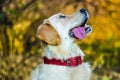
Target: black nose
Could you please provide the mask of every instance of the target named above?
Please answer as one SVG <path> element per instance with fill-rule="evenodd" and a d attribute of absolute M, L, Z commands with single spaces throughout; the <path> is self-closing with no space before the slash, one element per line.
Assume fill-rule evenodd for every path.
<path fill-rule="evenodd" d="M 87 9 L 83 8 L 79 11 L 82 13 L 86 11 L 86 10 Z"/>

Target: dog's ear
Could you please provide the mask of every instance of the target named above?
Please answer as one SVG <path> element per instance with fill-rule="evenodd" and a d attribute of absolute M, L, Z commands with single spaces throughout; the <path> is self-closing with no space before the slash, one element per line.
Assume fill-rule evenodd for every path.
<path fill-rule="evenodd" d="M 47 19 L 43 24 L 39 26 L 37 33 L 37 37 L 42 40 L 49 44 L 51 44 L 55 45 L 60 44 L 61 40 L 60 37 L 57 32 L 54 28 Z"/>

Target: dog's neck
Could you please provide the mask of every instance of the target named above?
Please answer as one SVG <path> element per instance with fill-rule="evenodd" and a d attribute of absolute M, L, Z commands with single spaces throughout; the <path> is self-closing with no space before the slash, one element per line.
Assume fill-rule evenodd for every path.
<path fill-rule="evenodd" d="M 44 54 L 43 56 L 45 56 L 51 59 L 53 58 L 60 59 L 67 59 L 71 57 L 80 56 L 83 58 L 84 55 L 80 48 L 74 43 L 70 44 L 71 43 L 68 43 L 64 44 L 63 46 L 63 44 L 56 46 L 49 45 L 45 48 L 44 49 L 43 55 Z"/>

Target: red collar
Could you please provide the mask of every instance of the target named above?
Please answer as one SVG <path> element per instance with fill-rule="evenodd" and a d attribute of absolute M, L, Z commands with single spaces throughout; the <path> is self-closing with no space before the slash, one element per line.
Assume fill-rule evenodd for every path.
<path fill-rule="evenodd" d="M 49 59 L 46 57 L 44 57 L 44 64 L 50 64 L 54 65 L 67 66 L 77 66 L 81 64 L 82 64 L 82 60 L 81 56 L 75 56 L 77 57 L 72 57 L 66 60 L 62 60 L 53 58 L 54 59 Z"/>

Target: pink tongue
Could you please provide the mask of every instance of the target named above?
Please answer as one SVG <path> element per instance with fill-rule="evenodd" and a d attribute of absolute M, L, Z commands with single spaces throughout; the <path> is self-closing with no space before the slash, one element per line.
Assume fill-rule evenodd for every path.
<path fill-rule="evenodd" d="M 76 27 L 78 28 L 74 28 L 72 31 L 73 35 L 77 38 L 81 40 L 85 38 L 86 34 L 85 32 L 85 28 L 83 27 Z"/>

